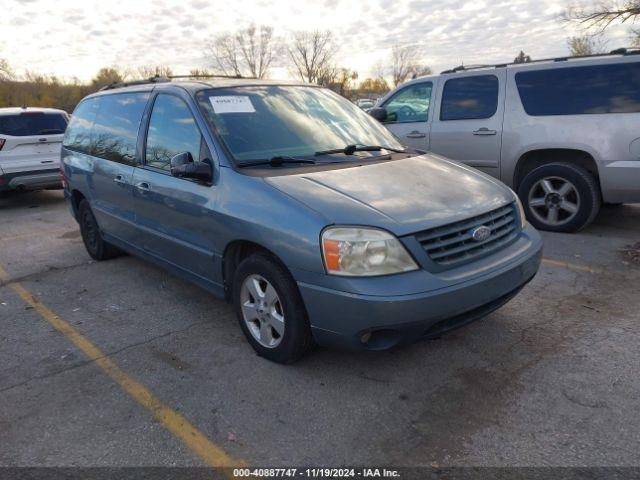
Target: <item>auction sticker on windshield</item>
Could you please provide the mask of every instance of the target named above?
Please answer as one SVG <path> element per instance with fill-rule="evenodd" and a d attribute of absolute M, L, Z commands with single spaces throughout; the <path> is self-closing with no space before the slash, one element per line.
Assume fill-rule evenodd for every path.
<path fill-rule="evenodd" d="M 255 109 L 249 97 L 247 96 L 210 96 L 209 99 L 216 114 L 235 113 L 254 113 Z"/>

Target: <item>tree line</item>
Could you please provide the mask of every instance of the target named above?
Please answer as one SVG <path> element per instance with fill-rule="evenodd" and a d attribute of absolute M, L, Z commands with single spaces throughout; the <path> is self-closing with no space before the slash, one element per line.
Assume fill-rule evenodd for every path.
<path fill-rule="evenodd" d="M 328 87 L 348 98 L 377 97 L 410 78 L 431 73 L 417 45 L 394 45 L 387 59 L 382 57 L 375 66 L 373 76 L 359 80 L 357 71 L 338 63 L 339 45 L 331 31 L 304 31 L 294 32 L 286 39 L 278 38 L 271 27 L 251 25 L 247 28 L 219 34 L 206 47 L 204 58 L 209 67 L 189 70 L 188 76 L 222 75 L 234 77 L 268 78 L 275 67 L 286 68 L 291 76 L 302 81 Z M 89 82 L 82 82 L 75 78 L 69 80 L 50 75 L 28 72 L 17 76 L 6 61 L 0 58 L 0 107 L 13 106 L 43 106 L 61 108 L 70 112 L 83 97 L 109 84 L 167 76 L 174 74 L 170 65 L 144 66 L 132 69 L 113 66 L 101 68 Z"/>
<path fill-rule="evenodd" d="M 277 37 L 272 27 L 251 25 L 247 28 L 219 34 L 207 46 L 203 57 L 209 67 L 192 69 L 188 74 L 192 76 L 218 74 L 239 77 L 267 78 L 275 67 L 287 68 L 290 75 L 303 81 L 328 87 L 350 99 L 379 96 L 411 78 L 431 74 L 420 45 L 393 45 L 387 57 L 379 59 L 373 67 L 371 76 L 361 79 L 355 70 L 338 62 L 339 44 L 331 31 L 295 31 L 286 38 Z M 82 82 L 76 78 L 66 79 L 27 71 L 21 75 L 15 74 L 8 62 L 0 56 L 0 107 L 25 105 L 61 108 L 70 112 L 83 97 L 107 85 L 118 82 L 147 79 L 156 76 L 169 76 L 173 74 L 172 68 L 166 65 L 144 66 L 133 69 L 114 66 L 101 68 L 89 82 Z M 587 55 L 605 53 L 609 48 L 604 31 L 614 22 L 633 24 L 640 13 L 640 0 L 621 0 L 586 6 L 570 6 L 563 15 L 563 20 L 576 23 L 584 28 L 582 34 L 567 39 L 567 46 L 571 55 Z M 640 30 L 630 29 L 630 46 L 640 47 Z M 531 61 L 531 57 L 521 51 L 514 60 L 517 64 Z"/>

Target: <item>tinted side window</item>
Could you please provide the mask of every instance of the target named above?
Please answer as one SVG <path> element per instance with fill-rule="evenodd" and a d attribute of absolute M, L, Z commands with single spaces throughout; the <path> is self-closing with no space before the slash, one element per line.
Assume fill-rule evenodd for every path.
<path fill-rule="evenodd" d="M 63 144 L 66 148 L 84 153 L 88 153 L 91 146 L 91 128 L 99 106 L 96 98 L 91 98 L 81 102 L 74 111 L 63 141 Z"/>
<path fill-rule="evenodd" d="M 534 116 L 551 115 L 568 115 L 640 112 L 640 63 L 630 63 L 626 64 L 602 65 L 541 70 L 535 71 L 519 72 L 515 76 L 517 86 L 523 106 L 527 114 Z"/>
<path fill-rule="evenodd" d="M 428 117 L 432 88 L 432 82 L 426 82 L 408 86 L 400 90 L 383 105 L 387 111 L 387 123 L 418 122 L 422 122 L 427 121 Z"/>
<path fill-rule="evenodd" d="M 60 134 L 64 133 L 67 126 L 67 116 L 59 113 L 49 113 L 28 111 L 13 115 L 0 115 L 0 134 L 15 136 L 31 136 L 53 134 Z"/>
<path fill-rule="evenodd" d="M 440 121 L 454 120 L 483 119 L 492 117 L 496 113 L 497 109 L 499 82 L 497 77 L 493 75 L 465 77 L 447 80 L 444 86 L 440 115 Z"/>
<path fill-rule="evenodd" d="M 125 93 L 96 97 L 99 107 L 91 131 L 91 139 L 88 154 L 121 163 L 135 165 L 136 161 L 135 157 L 137 137 L 141 119 L 149 96 L 149 93 Z"/>
<path fill-rule="evenodd" d="M 190 152 L 195 161 L 199 160 L 201 144 L 201 134 L 187 105 L 179 98 L 172 95 L 160 94 L 155 100 L 150 120 L 146 146 L 145 160 L 147 165 L 169 171 L 171 158 L 179 153 Z"/>

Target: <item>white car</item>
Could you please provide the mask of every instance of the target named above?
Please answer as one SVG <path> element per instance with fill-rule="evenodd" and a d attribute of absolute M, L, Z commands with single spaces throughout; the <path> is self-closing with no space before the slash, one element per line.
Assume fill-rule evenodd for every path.
<path fill-rule="evenodd" d="M 0 108 L 0 191 L 9 190 L 28 190 L 58 188 L 62 186 L 59 174 L 61 144 L 70 116 L 64 111 L 55 109 L 22 107 L 23 108 Z"/>

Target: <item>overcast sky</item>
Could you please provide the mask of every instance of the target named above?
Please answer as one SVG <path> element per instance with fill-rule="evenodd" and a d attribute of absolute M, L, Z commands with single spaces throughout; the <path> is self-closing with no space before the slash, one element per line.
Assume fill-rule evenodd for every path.
<path fill-rule="evenodd" d="M 566 39 L 575 29 L 558 19 L 568 4 L 563 0 L 366 0 L 325 0 L 321 1 L 299 0 L 116 0 L 4 0 L 0 22 L 0 58 L 6 58 L 17 73 L 29 70 L 71 78 L 90 79 L 100 67 L 111 65 L 133 68 L 144 65 L 168 65 L 177 73 L 188 73 L 188 69 L 207 67 L 204 44 L 219 32 L 245 27 L 252 23 L 271 25 L 281 37 L 294 30 L 331 29 L 339 41 L 338 63 L 358 71 L 361 79 L 368 76 L 377 60 L 388 58 L 392 44 L 417 44 L 421 46 L 425 61 L 436 71 L 458 65 L 512 60 L 521 49 L 535 58 L 567 54 Z M 626 28 L 614 27 L 608 33 L 610 48 L 628 45 Z M 279 67 L 271 76 L 283 77 L 287 70 Z"/>

